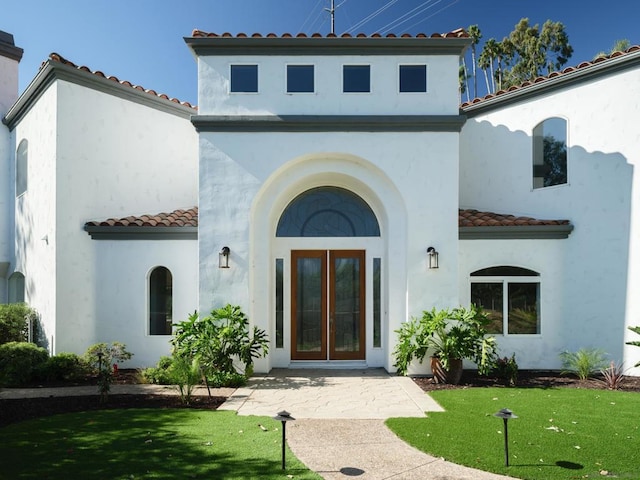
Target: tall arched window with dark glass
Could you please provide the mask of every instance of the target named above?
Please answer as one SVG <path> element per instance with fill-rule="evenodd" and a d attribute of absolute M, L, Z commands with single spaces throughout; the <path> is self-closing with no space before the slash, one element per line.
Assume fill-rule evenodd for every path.
<path fill-rule="evenodd" d="M 172 274 L 166 267 L 157 267 L 151 273 L 149 279 L 149 304 L 150 318 L 149 335 L 171 335 L 172 331 Z"/>
<path fill-rule="evenodd" d="M 537 125 L 533 131 L 533 188 L 535 189 L 564 184 L 568 184 L 567 159 L 567 121 L 561 118 L 553 117 L 545 120 Z"/>

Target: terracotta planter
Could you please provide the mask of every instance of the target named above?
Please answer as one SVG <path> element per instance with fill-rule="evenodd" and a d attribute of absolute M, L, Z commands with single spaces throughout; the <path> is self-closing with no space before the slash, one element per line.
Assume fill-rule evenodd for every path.
<path fill-rule="evenodd" d="M 463 359 L 449 358 L 449 370 L 445 370 L 441 362 L 439 357 L 430 357 L 430 363 L 434 381 L 436 383 L 441 383 L 458 384 L 461 379 L 463 371 Z"/>

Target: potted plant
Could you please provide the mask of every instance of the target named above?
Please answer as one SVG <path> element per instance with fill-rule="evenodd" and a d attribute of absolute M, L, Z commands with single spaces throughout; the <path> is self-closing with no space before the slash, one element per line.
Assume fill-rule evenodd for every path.
<path fill-rule="evenodd" d="M 413 318 L 398 330 L 399 341 L 394 351 L 395 365 L 400 374 L 406 374 L 409 364 L 414 358 L 422 362 L 428 352 L 432 352 L 432 371 L 436 382 L 458 383 L 462 374 L 463 360 L 467 359 L 477 363 L 479 374 L 488 374 L 496 358 L 496 348 L 495 337 L 487 336 L 486 326 L 490 321 L 480 307 L 473 305 L 469 308 L 460 307 L 452 310 L 447 309 L 424 311 L 420 319 Z"/>

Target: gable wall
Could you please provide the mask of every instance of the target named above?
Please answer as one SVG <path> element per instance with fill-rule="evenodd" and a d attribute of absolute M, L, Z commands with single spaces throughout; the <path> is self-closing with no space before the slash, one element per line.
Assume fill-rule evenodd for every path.
<path fill-rule="evenodd" d="M 140 214 L 152 214 L 197 206 L 197 138 L 190 120 L 91 89 L 63 81 L 57 81 L 59 117 L 56 174 L 57 182 L 55 240 L 57 247 L 57 263 L 56 278 L 58 301 L 56 316 L 60 329 L 58 350 L 84 351 L 87 346 L 98 341 L 128 341 L 132 332 L 145 332 L 147 297 L 143 294 L 136 297 L 132 292 L 141 292 L 140 288 L 129 289 L 124 296 L 121 288 L 131 282 L 145 289 L 149 265 L 161 265 L 169 258 L 177 262 L 183 261 L 190 265 L 193 276 L 197 277 L 196 265 L 192 257 L 166 242 L 158 242 L 156 247 L 139 250 L 139 255 L 132 256 L 126 242 L 114 241 L 111 250 L 119 251 L 123 260 L 106 269 L 103 259 L 104 244 L 90 238 L 83 228 L 86 221 Z M 122 327 L 123 317 L 114 319 L 113 314 L 121 310 L 108 307 L 121 302 L 129 305 L 127 321 L 131 323 L 130 330 L 123 328 L 118 332 L 107 326 L 115 322 Z M 188 311 L 195 310 L 195 303 Z"/>
<path fill-rule="evenodd" d="M 639 112 L 637 103 L 629 100 L 640 96 L 640 70 L 627 70 L 621 73 L 555 92 L 471 118 L 463 128 L 461 150 L 460 201 L 462 207 L 552 219 L 569 219 L 576 228 L 566 240 L 561 240 L 565 254 L 555 260 L 562 263 L 562 301 L 552 315 L 554 323 L 553 334 L 562 340 L 555 342 L 556 354 L 563 349 L 575 350 L 591 346 L 605 349 L 615 361 L 623 361 L 625 325 L 639 323 L 640 311 L 632 292 L 637 291 L 640 271 L 636 272 L 638 251 L 637 214 L 639 202 L 637 168 L 640 158 L 637 147 L 639 135 L 635 120 Z M 568 120 L 568 184 L 532 190 L 532 130 L 539 122 L 554 115 Z M 498 242 L 494 242 L 493 254 L 486 254 L 486 266 L 494 265 L 505 252 Z M 517 258 L 522 245 L 512 242 L 513 258 Z M 474 249 L 478 243 L 470 240 L 465 248 Z M 550 254 L 543 248 L 537 253 L 542 256 Z M 461 271 L 461 280 L 472 271 Z"/>

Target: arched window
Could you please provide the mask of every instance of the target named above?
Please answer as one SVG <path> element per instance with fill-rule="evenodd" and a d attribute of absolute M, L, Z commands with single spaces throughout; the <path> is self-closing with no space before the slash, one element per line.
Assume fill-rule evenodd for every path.
<path fill-rule="evenodd" d="M 19 272 L 15 272 L 8 278 L 8 303 L 25 303 L 25 278 L 23 274 Z"/>
<path fill-rule="evenodd" d="M 567 121 L 561 118 L 554 117 L 545 120 L 537 125 L 533 131 L 533 189 L 565 184 L 567 183 Z"/>
<path fill-rule="evenodd" d="M 171 335 L 172 331 L 172 274 L 166 267 L 157 267 L 151 273 L 149 279 L 149 300 L 150 322 L 149 331 L 150 335 Z"/>
<path fill-rule="evenodd" d="M 279 220 L 276 233 L 276 237 L 347 237 L 380 236 L 380 229 L 376 216 L 367 203 L 359 196 L 343 188 L 326 186 L 311 189 L 297 196 L 286 208 Z"/>
<path fill-rule="evenodd" d="M 471 273 L 471 303 L 481 306 L 489 316 L 492 321 L 488 329 L 489 333 L 510 335 L 517 334 L 540 334 L 540 278 L 539 273 L 528 269 L 511 266 L 498 266 L 482 269 Z"/>
<path fill-rule="evenodd" d="M 21 195 L 27 191 L 28 175 L 28 144 L 27 140 L 22 140 L 18 147 L 16 155 L 16 197 Z"/>

